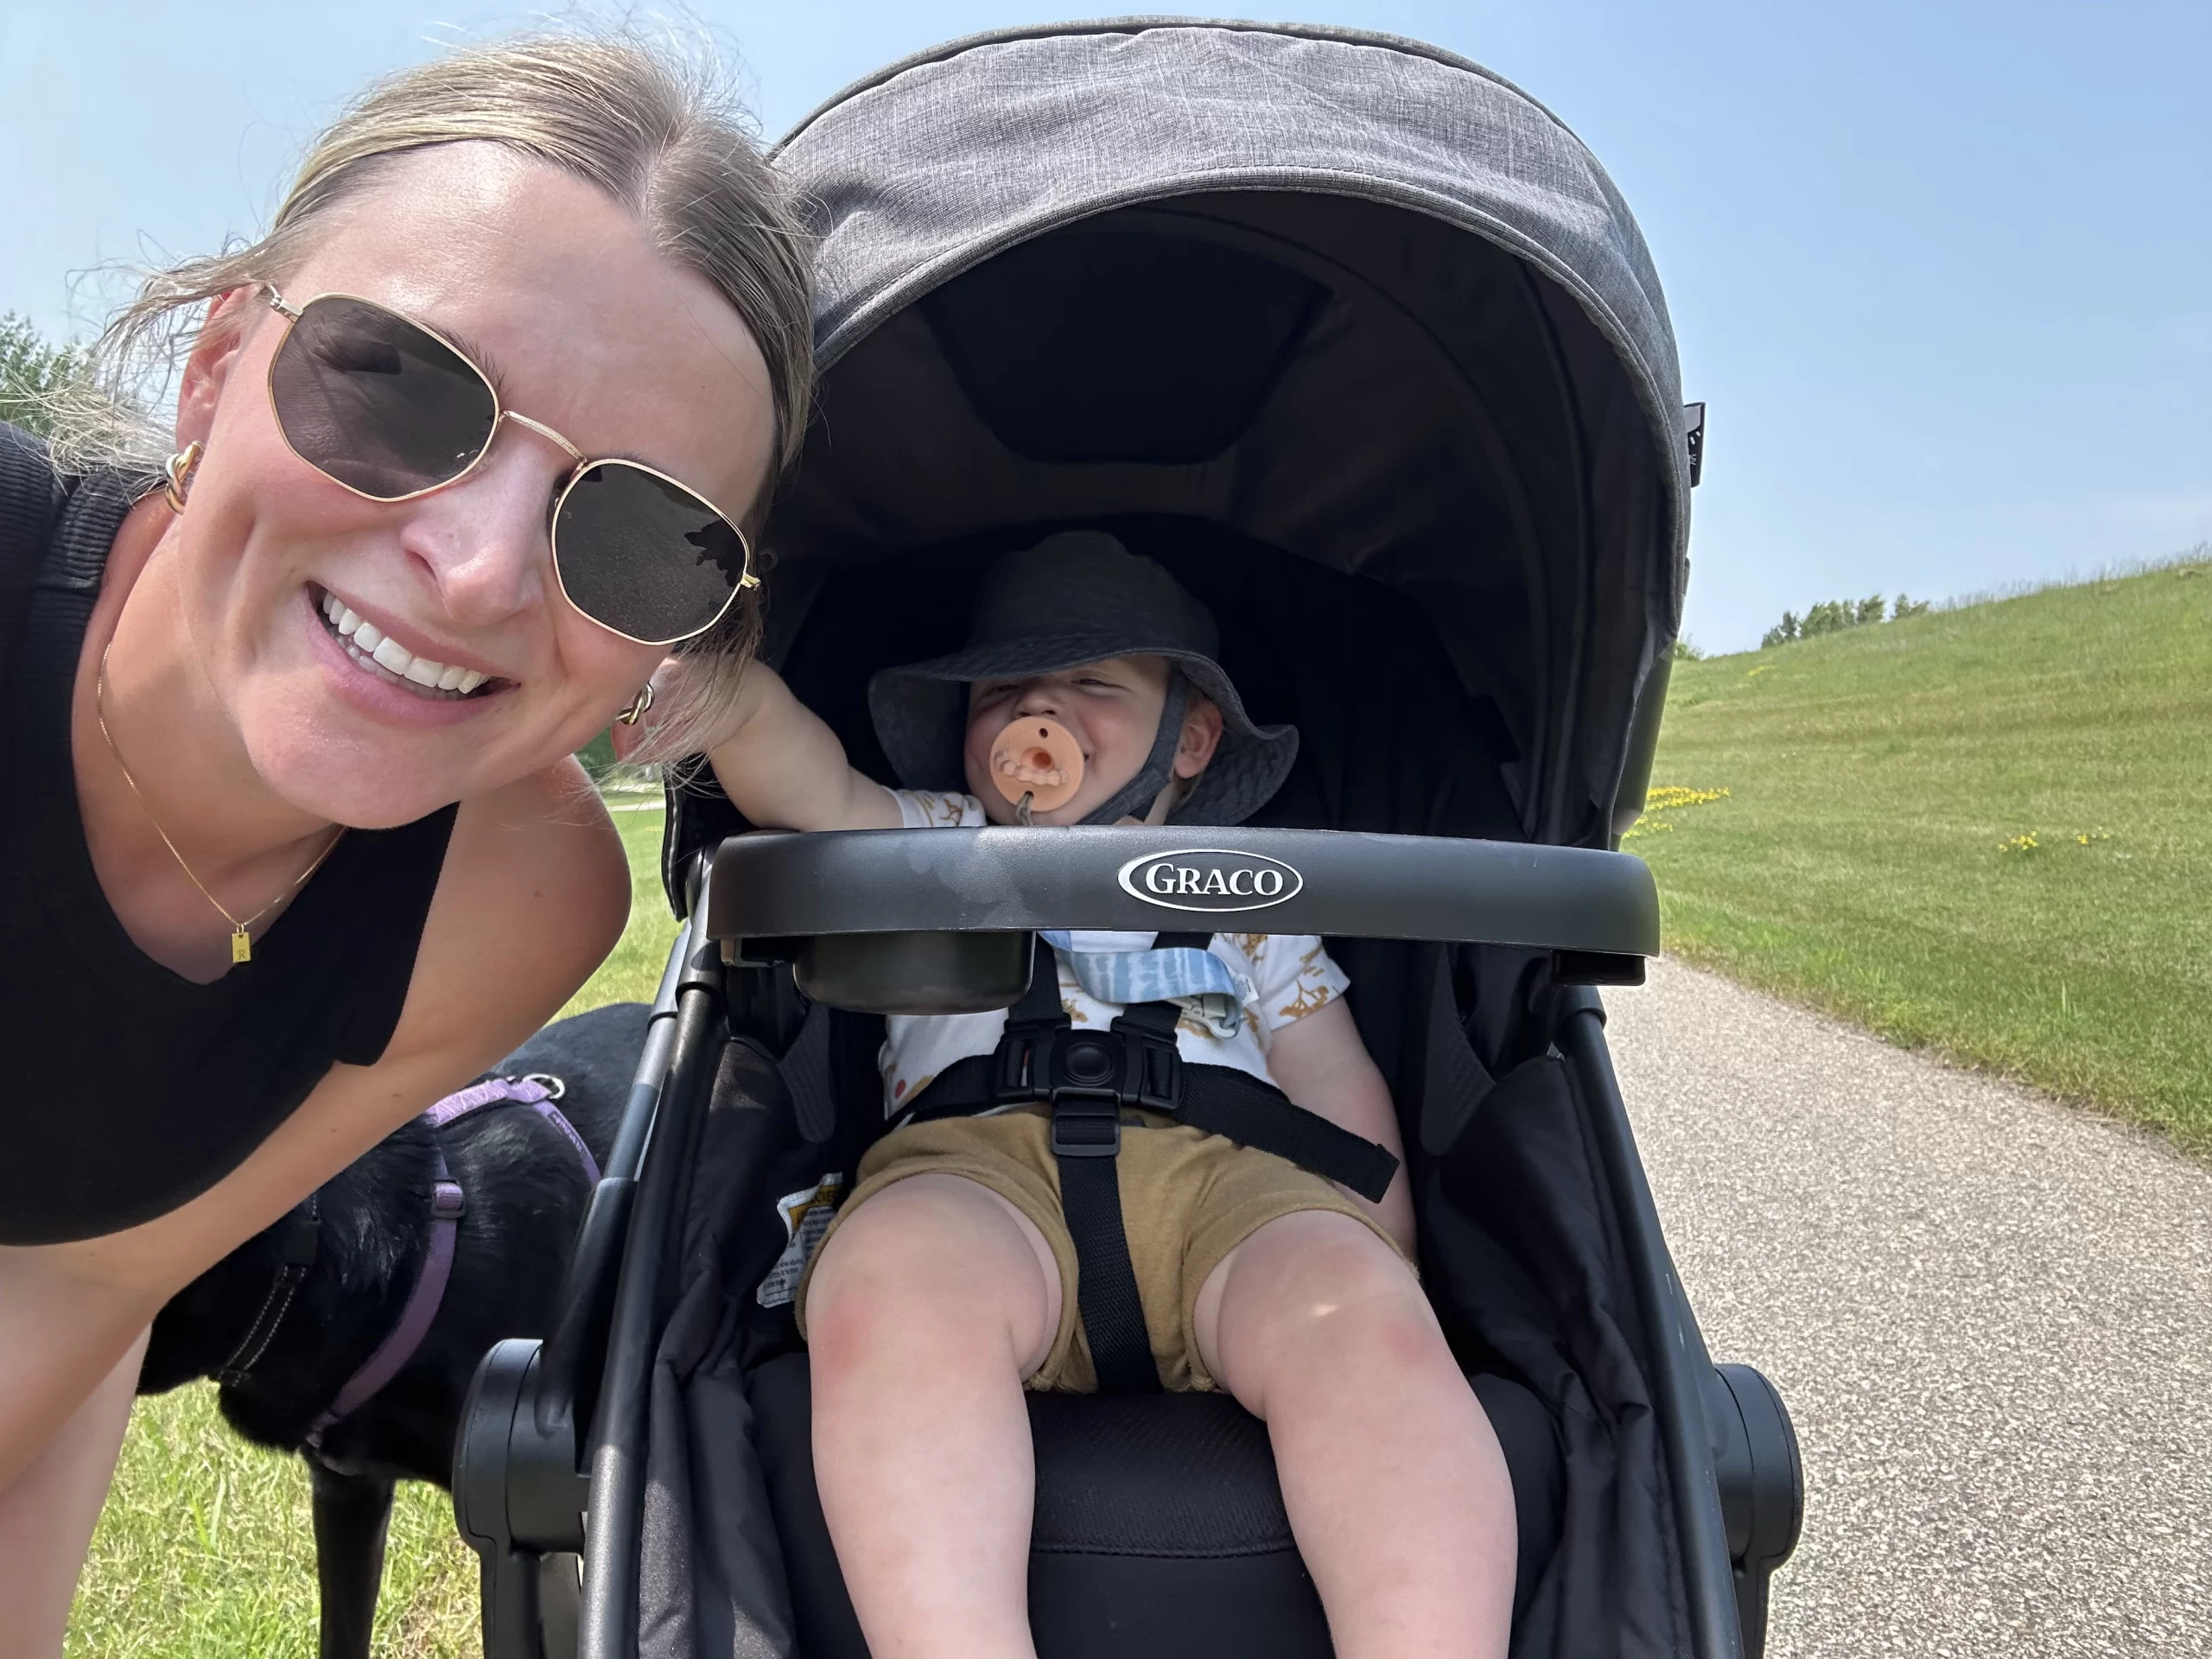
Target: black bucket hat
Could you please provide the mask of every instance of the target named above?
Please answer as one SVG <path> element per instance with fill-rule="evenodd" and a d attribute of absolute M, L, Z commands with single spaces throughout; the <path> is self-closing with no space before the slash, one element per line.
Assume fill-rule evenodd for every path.
<path fill-rule="evenodd" d="M 871 715 L 884 751 L 906 787 L 964 791 L 963 753 L 969 683 L 1049 673 L 1109 658 L 1151 654 L 1166 658 L 1189 687 L 1214 702 L 1224 718 L 1224 732 L 1214 758 L 1170 821 L 1233 825 L 1258 810 L 1279 789 L 1297 756 L 1298 734 L 1290 725 L 1255 727 L 1217 661 L 1218 632 L 1211 613 L 1154 561 L 1128 551 L 1116 538 L 1102 531 L 1065 531 L 998 559 L 982 585 L 966 646 L 951 655 L 879 671 L 868 688 Z M 1130 811 L 1141 815 L 1166 780 L 1185 699 L 1174 683 L 1150 759 L 1132 785 L 1091 817 L 1105 823 Z"/>

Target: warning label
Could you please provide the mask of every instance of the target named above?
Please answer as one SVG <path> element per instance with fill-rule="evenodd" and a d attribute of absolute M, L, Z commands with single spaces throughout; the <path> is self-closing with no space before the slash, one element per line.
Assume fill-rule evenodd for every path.
<path fill-rule="evenodd" d="M 791 1303 L 810 1257 L 828 1230 L 843 1192 L 843 1177 L 831 1172 L 815 1186 L 778 1198 L 777 1206 L 790 1242 L 759 1287 L 756 1299 L 764 1308 Z"/>

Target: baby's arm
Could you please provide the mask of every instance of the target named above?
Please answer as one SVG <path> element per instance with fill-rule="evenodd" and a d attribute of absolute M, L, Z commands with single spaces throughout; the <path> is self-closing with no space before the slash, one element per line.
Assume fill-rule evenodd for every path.
<path fill-rule="evenodd" d="M 1377 1142 L 1399 1157 L 1401 1165 L 1380 1205 L 1369 1205 L 1385 1229 L 1410 1255 L 1415 1247 L 1414 1218 L 1396 1117 L 1388 1086 L 1364 1047 L 1348 1004 L 1340 996 L 1274 1032 L 1267 1056 L 1268 1069 L 1293 1103 L 1324 1117 L 1364 1139 Z"/>
<path fill-rule="evenodd" d="M 839 739 L 824 721 L 798 702 L 776 672 L 757 659 L 746 667 L 731 733 L 709 750 L 711 766 L 726 794 L 749 821 L 759 827 L 805 830 L 899 828 L 903 820 L 892 792 L 851 767 Z"/>

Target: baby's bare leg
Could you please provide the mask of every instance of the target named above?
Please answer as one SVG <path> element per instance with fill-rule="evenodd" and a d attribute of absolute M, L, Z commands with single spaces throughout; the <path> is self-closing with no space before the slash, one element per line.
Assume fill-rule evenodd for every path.
<path fill-rule="evenodd" d="M 1293 1529 L 1321 1596 L 1338 1658 L 1503 1656 L 1507 1648 L 1516 1549 L 1513 1497 L 1503 1458 L 1486 1416 L 1449 1351 L 1426 1299 L 1407 1266 L 1368 1228 L 1339 1212 L 1308 1211 L 1281 1217 L 1256 1230 L 1210 1274 L 1194 1309 L 1199 1354 L 1217 1381 L 1268 1424 Z"/>
<path fill-rule="evenodd" d="M 1060 1320 L 1060 1276 L 1049 1246 L 1026 1216 L 984 1186 L 953 1175 L 912 1176 L 876 1193 L 837 1229 L 812 1273 L 805 1310 L 811 1367 L 814 1462 L 824 1515 L 862 1630 L 877 1659 L 1033 1659 L 1026 1588 L 1035 1472 L 1022 1382 L 1046 1358 Z"/>

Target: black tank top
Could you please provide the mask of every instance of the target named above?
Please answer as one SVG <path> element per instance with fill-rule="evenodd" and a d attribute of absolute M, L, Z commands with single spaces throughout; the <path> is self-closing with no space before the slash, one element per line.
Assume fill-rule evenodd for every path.
<path fill-rule="evenodd" d="M 350 832 L 254 947 L 251 960 L 210 984 L 194 983 L 144 956 L 118 921 L 97 881 L 79 820 L 70 738 L 73 685 L 105 559 L 134 495 L 120 474 L 57 481 L 35 443 L 0 426 L 0 1245 L 52 1243 L 107 1234 L 175 1209 L 237 1167 L 304 1099 L 335 1061 L 366 1065 L 379 1059 L 399 1016 L 454 815 L 451 806 L 395 830 Z"/>

